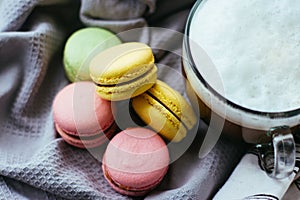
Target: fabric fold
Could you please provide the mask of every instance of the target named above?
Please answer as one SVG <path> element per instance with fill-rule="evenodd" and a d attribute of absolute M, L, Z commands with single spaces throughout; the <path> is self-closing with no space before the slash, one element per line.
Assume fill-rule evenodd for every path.
<path fill-rule="evenodd" d="M 2 32 L 15 31 L 19 30 L 26 21 L 36 6 L 42 6 L 60 4 L 65 4 L 71 0 L 46 0 L 48 1 L 42 0 L 16 0 L 12 1 L 6 0 L 4 0 L 0 2 L 0 31 Z"/>
<path fill-rule="evenodd" d="M 155 4 L 156 0 L 142 0 L 144 1 L 128 0 L 124 1 L 120 0 L 112 0 L 108 1 L 102 0 L 81 0 L 80 18 L 85 25 L 90 26 L 98 26 L 106 28 L 116 33 L 134 28 L 145 27 L 147 23 L 144 17 L 154 12 L 155 10 Z"/>

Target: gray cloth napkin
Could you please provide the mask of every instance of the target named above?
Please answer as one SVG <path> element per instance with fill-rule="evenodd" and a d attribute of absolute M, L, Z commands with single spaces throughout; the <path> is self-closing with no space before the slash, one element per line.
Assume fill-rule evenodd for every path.
<path fill-rule="evenodd" d="M 168 28 L 183 32 L 185 22 L 193 1 L 142 0 L 138 1 L 134 0 L 82 0 L 81 2 L 73 0 L 0 0 L 0 132 L 0 199 L 132 199 L 121 195 L 112 190 L 106 182 L 101 171 L 101 163 L 91 155 L 88 151 L 72 147 L 57 136 L 53 123 L 51 106 L 54 97 L 61 88 L 65 86 L 68 82 L 64 74 L 62 62 L 62 50 L 67 37 L 74 31 L 81 27 L 88 26 L 95 26 L 104 27 L 112 31 L 118 32 L 138 27 L 153 26 Z M 207 126 L 200 122 L 197 136 L 191 146 L 180 158 L 170 165 L 170 170 L 161 184 L 145 198 L 150 199 L 210 199 L 227 179 L 244 152 L 244 145 L 221 138 L 211 152 L 204 158 L 199 159 L 198 154 L 203 136 L 206 132 Z M 168 52 L 155 51 L 156 62 L 172 67 L 176 72 L 181 72 L 181 61 L 180 57 Z M 159 77 L 177 89 L 185 96 L 184 81 L 172 78 L 172 71 L 160 71 Z M 149 45 L 159 43 L 167 43 L 172 39 L 171 35 L 154 35 L 146 33 L 135 39 L 138 41 L 147 36 Z M 177 40 L 175 50 L 180 53 L 182 42 Z"/>

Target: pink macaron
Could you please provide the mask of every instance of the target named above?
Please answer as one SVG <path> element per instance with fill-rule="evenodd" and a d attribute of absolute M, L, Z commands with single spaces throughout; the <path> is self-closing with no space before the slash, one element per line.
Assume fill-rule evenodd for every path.
<path fill-rule="evenodd" d="M 105 178 L 114 190 L 124 195 L 133 196 L 143 196 L 155 188 L 160 183 L 167 172 L 169 163 L 170 161 L 168 148 L 162 138 L 156 133 L 148 129 L 138 127 L 136 128 L 128 128 L 120 132 L 112 139 L 108 145 L 102 160 L 102 167 Z"/>
<path fill-rule="evenodd" d="M 84 81 L 80 82 L 76 82 L 68 85 L 61 90 L 56 96 L 53 103 L 53 117 L 56 130 L 67 143 L 80 148 L 91 148 L 99 146 L 110 139 L 114 135 L 116 128 L 113 115 L 113 106 L 112 102 L 100 98 L 95 91 L 95 85 L 91 82 Z"/>

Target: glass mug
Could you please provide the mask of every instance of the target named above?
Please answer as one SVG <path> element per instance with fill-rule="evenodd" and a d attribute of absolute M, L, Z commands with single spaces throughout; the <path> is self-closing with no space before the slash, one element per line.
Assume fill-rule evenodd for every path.
<path fill-rule="evenodd" d="M 235 101 L 234 96 L 226 95 L 234 89 L 242 88 L 246 84 L 251 83 L 251 79 L 236 83 L 231 83 L 231 77 L 226 79 L 226 70 L 219 68 L 222 64 L 230 66 L 236 63 L 247 67 L 247 60 L 250 56 L 256 63 L 255 59 L 261 59 L 262 49 L 268 48 L 272 51 L 273 39 L 269 41 L 264 29 L 270 21 L 263 19 L 268 19 L 268 15 L 264 15 L 267 9 L 272 10 L 274 5 L 279 7 L 291 2 L 296 4 L 291 16 L 290 26 L 299 26 L 300 22 L 298 19 L 297 8 L 300 4 L 289 0 L 279 0 L 271 5 L 268 1 L 260 0 L 252 0 L 255 4 L 257 9 L 249 7 L 248 1 L 242 1 L 230 0 L 221 2 L 214 0 L 205 0 L 196 2 L 189 15 L 185 30 L 185 37 L 183 43 L 183 69 L 188 81 L 188 93 L 195 92 L 198 98 L 197 105 L 202 119 L 211 126 L 221 126 L 222 132 L 232 137 L 241 139 L 248 143 L 256 144 L 255 148 L 259 153 L 266 172 L 273 178 L 283 178 L 289 176 L 295 168 L 296 150 L 294 136 L 300 128 L 300 98 L 296 99 L 294 104 L 284 108 L 287 103 L 281 104 L 277 110 L 271 107 L 278 101 L 285 101 L 275 96 L 269 96 L 267 92 L 257 97 L 254 101 L 258 99 L 257 107 L 244 104 L 245 99 Z M 253 74 L 253 62 L 250 69 L 233 69 L 231 75 L 238 78 L 248 78 L 244 73 Z M 300 75 L 299 55 L 293 55 L 295 68 L 294 73 Z M 267 55 L 261 63 L 270 65 Z M 280 58 L 276 57 L 276 62 L 284 62 L 285 57 Z M 295 31 L 294 36 L 296 40 L 299 29 L 292 27 Z M 273 85 L 286 80 L 282 78 L 272 83 Z M 299 87 L 295 86 L 294 92 L 300 94 Z M 275 22 L 269 29 L 276 29 L 277 24 Z M 276 77 L 285 77 L 279 71 Z M 290 101 L 300 95 L 290 96 Z M 246 96 L 250 87 L 245 86 Z M 255 20 L 247 23 L 247 17 Z M 250 49 L 254 42 L 257 48 Z M 285 93 L 287 89 L 283 87 L 281 93 Z M 270 162 L 269 151 L 273 154 Z M 261 41 L 251 41 L 251 39 L 261 39 Z M 259 98 L 263 95 L 264 99 L 259 102 Z M 239 21 L 238 13 L 243 15 Z M 279 17 L 275 13 L 272 17 Z M 294 81 L 300 82 L 297 77 Z M 232 63 L 229 58 L 236 61 Z M 289 41 L 288 38 L 282 42 Z M 299 44 L 297 52 L 300 50 Z M 264 76 L 269 77 L 268 73 Z M 242 60 L 246 60 L 243 64 Z M 271 106 L 263 107 L 271 104 Z"/>

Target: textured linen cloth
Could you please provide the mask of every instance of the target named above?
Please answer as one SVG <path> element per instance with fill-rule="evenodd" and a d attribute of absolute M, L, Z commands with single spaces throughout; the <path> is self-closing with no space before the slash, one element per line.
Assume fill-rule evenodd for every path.
<path fill-rule="evenodd" d="M 187 16 L 194 1 L 152 0 L 84 0 L 80 1 L 72 0 L 0 0 L 0 133 L 0 199 L 132 199 L 121 195 L 112 190 L 103 177 L 100 162 L 86 150 L 71 147 L 58 137 L 53 125 L 52 112 L 51 108 L 53 100 L 58 91 L 68 83 L 63 71 L 62 56 L 63 48 L 67 37 L 77 29 L 88 26 L 104 27 L 116 33 L 134 28 L 149 26 L 163 27 L 183 32 Z M 198 154 L 207 126 L 200 122 L 197 136 L 188 150 L 177 160 L 171 164 L 168 172 L 162 183 L 144 199 L 211 199 L 226 180 L 244 153 L 245 148 L 243 143 L 235 143 L 225 138 L 221 138 L 211 152 L 204 158 L 199 158 Z M 168 66 L 180 73 L 181 69 L 181 61 L 180 57 L 168 52 L 154 51 L 157 63 Z M 167 82 L 185 96 L 185 90 L 184 81 L 174 78 L 171 70 L 162 70 L 159 74 L 159 78 Z M 133 39 L 137 41 L 142 41 L 146 38 L 150 45 L 167 43 L 173 39 L 171 35 L 158 35 L 146 32 Z M 176 41 L 175 51 L 180 54 L 182 41 Z"/>

